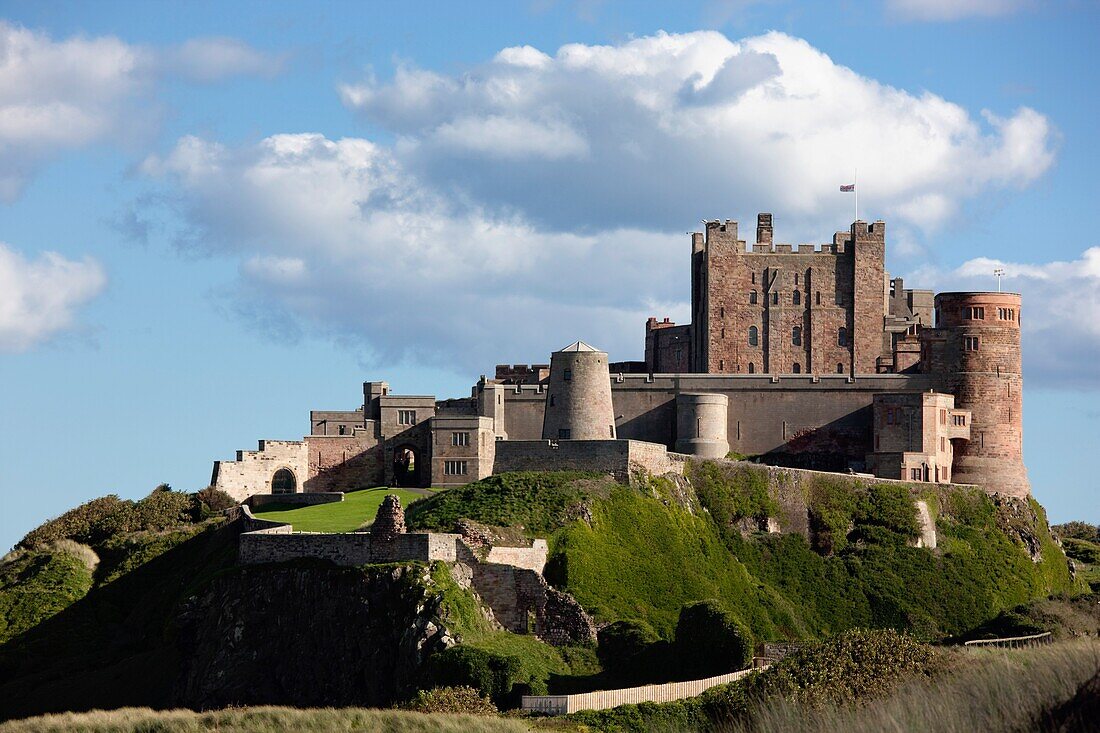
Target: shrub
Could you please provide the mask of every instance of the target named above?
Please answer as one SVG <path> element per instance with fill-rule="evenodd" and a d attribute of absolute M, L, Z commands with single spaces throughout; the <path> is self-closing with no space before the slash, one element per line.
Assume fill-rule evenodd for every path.
<path fill-rule="evenodd" d="M 687 464 L 687 475 L 700 499 L 720 526 L 731 527 L 742 519 L 764 520 L 779 513 L 778 503 L 770 495 L 767 469 L 752 466 L 723 464 L 712 461 L 692 461 Z"/>
<path fill-rule="evenodd" d="M 751 632 L 735 615 L 722 608 L 716 600 L 708 600 L 685 606 L 681 611 L 676 629 L 674 652 L 682 676 L 688 678 L 702 678 L 726 673 L 746 668 L 751 663 L 753 640 Z"/>
<path fill-rule="evenodd" d="M 424 713 L 460 713 L 478 715 L 496 715 L 499 711 L 492 701 L 480 695 L 477 689 L 467 686 L 460 687 L 442 687 L 418 691 L 414 699 L 406 705 L 407 709 Z"/>
<path fill-rule="evenodd" d="M 616 674 L 636 668 L 639 657 L 644 654 L 648 647 L 659 640 L 657 633 L 645 621 L 617 621 L 599 630 L 597 637 L 597 656 L 603 669 L 611 673 Z"/>
<path fill-rule="evenodd" d="M 226 493 L 213 486 L 209 486 L 195 493 L 192 498 L 192 516 L 195 521 L 200 521 L 220 512 L 237 505 L 236 501 Z"/>
<path fill-rule="evenodd" d="M 762 698 L 774 696 L 810 704 L 845 704 L 880 697 L 893 691 L 905 679 L 915 676 L 929 676 L 940 668 L 939 659 L 933 647 L 918 642 L 909 636 L 890 629 L 878 630 L 852 629 L 819 644 L 795 652 L 747 682 L 746 691 L 750 696 Z"/>
<path fill-rule="evenodd" d="M 191 523 L 192 519 L 192 500 L 188 494 L 171 490 L 167 484 L 161 484 L 149 495 L 134 505 L 130 523 L 130 532 L 143 530 L 158 531 Z"/>
<path fill-rule="evenodd" d="M 513 683 L 521 668 L 520 660 L 513 656 L 494 653 L 464 645 L 458 645 L 431 656 L 428 661 L 424 687 L 472 687 L 482 696 L 488 698 L 501 705 L 512 691 Z"/>
<path fill-rule="evenodd" d="M 1052 526 L 1051 530 L 1056 534 L 1063 539 L 1071 538 L 1096 543 L 1100 543 L 1100 526 L 1094 525 L 1080 521 L 1072 521 L 1067 523 Z"/>
<path fill-rule="evenodd" d="M 1071 538 L 1064 538 L 1063 543 L 1065 554 L 1070 558 L 1088 564 L 1100 564 L 1100 544 L 1083 540 Z"/>
<path fill-rule="evenodd" d="M 106 496 L 91 500 L 34 529 L 21 540 L 18 546 L 25 548 L 38 548 L 63 539 L 69 539 L 82 544 L 96 546 L 120 531 L 128 531 L 133 502 L 121 500 L 116 494 Z"/>

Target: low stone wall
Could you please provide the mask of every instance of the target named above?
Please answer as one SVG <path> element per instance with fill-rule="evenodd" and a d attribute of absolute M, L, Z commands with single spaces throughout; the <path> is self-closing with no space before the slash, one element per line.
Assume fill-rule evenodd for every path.
<path fill-rule="evenodd" d="M 598 710 L 645 702 L 669 702 L 699 695 L 712 687 L 733 682 L 746 676 L 754 671 L 750 669 L 698 680 L 568 695 L 522 696 L 522 710 L 550 715 L 563 715 L 585 710 Z"/>
<path fill-rule="evenodd" d="M 307 493 L 285 494 L 255 494 L 244 501 L 251 509 L 259 509 L 265 506 L 284 504 L 282 505 L 308 506 L 340 502 L 344 501 L 344 494 L 340 492 L 311 492 Z"/>
<path fill-rule="evenodd" d="M 521 441 L 498 441 L 493 472 L 570 470 L 591 471 L 612 474 L 621 479 L 627 478 L 632 470 L 643 469 L 659 476 L 670 471 L 682 473 L 684 459 L 677 454 L 670 454 L 664 445 L 631 440 L 525 440 Z"/>
<path fill-rule="evenodd" d="M 379 541 L 366 532 L 332 534 L 294 533 L 291 525 L 281 524 L 275 527 L 242 533 L 239 539 L 238 559 L 241 564 L 255 564 L 281 562 L 299 559 L 324 559 L 343 566 L 355 566 L 367 564 L 410 561 L 456 561 L 458 534 L 402 534 L 387 542 Z"/>
<path fill-rule="evenodd" d="M 254 517 L 247 505 L 242 504 L 225 510 L 225 514 L 230 522 L 238 521 L 242 523 L 242 533 L 262 531 L 270 533 L 290 534 L 293 530 L 291 525 L 281 522 Z"/>
<path fill-rule="evenodd" d="M 546 541 L 542 539 L 534 539 L 531 547 L 517 547 L 493 546 L 482 560 L 484 563 L 509 565 L 541 573 L 546 563 L 548 555 L 548 546 Z"/>

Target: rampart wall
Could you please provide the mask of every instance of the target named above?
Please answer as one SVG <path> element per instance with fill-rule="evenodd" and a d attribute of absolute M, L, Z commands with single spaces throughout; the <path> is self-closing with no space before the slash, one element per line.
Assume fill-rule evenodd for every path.
<path fill-rule="evenodd" d="M 283 525 L 240 534 L 239 542 L 239 563 L 244 564 L 274 563 L 307 558 L 327 560 L 341 566 L 354 566 L 367 564 L 409 561 L 433 561 L 456 562 L 459 534 L 400 534 L 391 542 L 372 541 L 371 535 L 365 532 L 330 534 L 294 533 L 291 525 Z"/>
<path fill-rule="evenodd" d="M 621 478 L 627 478 L 632 470 L 643 469 L 655 475 L 683 471 L 682 457 L 669 453 L 665 446 L 641 441 L 617 439 L 576 441 L 568 440 L 511 440 L 497 442 L 494 472 L 572 470 L 609 473 Z"/>

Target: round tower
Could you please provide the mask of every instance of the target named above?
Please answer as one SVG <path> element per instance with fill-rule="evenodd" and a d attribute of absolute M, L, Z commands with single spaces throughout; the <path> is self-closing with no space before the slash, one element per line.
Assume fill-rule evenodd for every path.
<path fill-rule="evenodd" d="M 722 394 L 704 393 L 679 393 L 676 398 L 677 428 L 676 452 L 707 458 L 725 458 L 729 451 L 727 428 L 728 397 Z"/>
<path fill-rule="evenodd" d="M 981 484 L 987 490 L 1023 497 L 1031 493 L 1022 451 L 1022 377 L 1020 331 L 1021 297 L 1015 293 L 985 292 L 938 293 L 935 298 L 937 329 L 943 339 L 939 354 L 932 357 L 931 369 L 937 376 L 942 389 L 955 395 L 955 407 L 972 411 L 970 441 L 958 441 L 955 448 L 952 475 L 956 482 Z"/>
<path fill-rule="evenodd" d="M 583 342 L 579 341 L 552 354 L 543 425 L 542 439 L 607 440 L 616 438 L 616 433 L 607 354 Z"/>

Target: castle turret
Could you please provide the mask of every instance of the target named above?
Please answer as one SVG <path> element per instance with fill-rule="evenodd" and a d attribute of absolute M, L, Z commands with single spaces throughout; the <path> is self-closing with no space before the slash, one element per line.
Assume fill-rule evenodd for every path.
<path fill-rule="evenodd" d="M 926 369 L 935 374 L 942 390 L 954 394 L 956 407 L 972 411 L 970 441 L 960 441 L 955 450 L 952 475 L 956 482 L 981 484 L 986 490 L 1027 497 L 1030 488 L 1022 453 L 1022 377 L 1020 335 L 1021 298 L 1019 294 L 994 292 L 954 292 L 935 295 L 936 325 L 925 339 Z"/>
<path fill-rule="evenodd" d="M 583 342 L 579 341 L 552 354 L 542 435 L 543 439 L 606 440 L 616 438 L 616 433 L 607 354 Z"/>
<path fill-rule="evenodd" d="M 725 394 L 707 393 L 679 393 L 676 398 L 677 428 L 676 451 L 705 458 L 725 458 L 729 451 L 727 436 L 727 422 L 728 398 Z"/>

